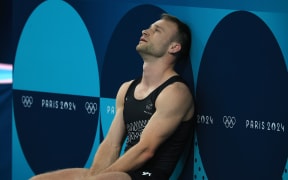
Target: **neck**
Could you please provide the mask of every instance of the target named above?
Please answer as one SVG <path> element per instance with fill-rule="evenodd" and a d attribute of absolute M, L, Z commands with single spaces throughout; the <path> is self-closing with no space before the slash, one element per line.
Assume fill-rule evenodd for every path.
<path fill-rule="evenodd" d="M 144 61 L 143 67 L 142 82 L 147 86 L 158 86 L 170 77 L 177 74 L 173 68 L 174 68 L 174 65 L 170 63 L 171 64 L 161 62 L 161 60 L 157 60 L 155 61 Z"/>

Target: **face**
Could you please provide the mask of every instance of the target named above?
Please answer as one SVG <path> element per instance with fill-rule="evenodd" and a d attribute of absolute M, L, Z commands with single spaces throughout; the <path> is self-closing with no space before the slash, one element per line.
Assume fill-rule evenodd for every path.
<path fill-rule="evenodd" d="M 142 35 L 140 39 L 139 43 L 136 47 L 136 50 L 141 54 L 151 55 L 157 57 L 161 57 L 168 53 L 170 47 L 177 32 L 177 25 L 172 22 L 165 20 L 161 19 L 152 24 L 148 29 L 142 31 Z"/>

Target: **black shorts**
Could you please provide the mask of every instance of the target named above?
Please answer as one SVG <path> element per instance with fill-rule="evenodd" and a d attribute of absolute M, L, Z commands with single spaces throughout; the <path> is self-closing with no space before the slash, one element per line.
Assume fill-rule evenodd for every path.
<path fill-rule="evenodd" d="M 131 178 L 133 180 L 169 180 L 169 176 L 168 176 L 160 170 L 144 170 L 143 169 L 139 170 L 131 171 L 127 173 Z"/>

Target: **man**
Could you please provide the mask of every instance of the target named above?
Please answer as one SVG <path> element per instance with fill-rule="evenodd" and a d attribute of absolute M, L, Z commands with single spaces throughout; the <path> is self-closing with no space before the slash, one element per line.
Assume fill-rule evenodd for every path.
<path fill-rule="evenodd" d="M 179 61 L 188 57 L 191 43 L 191 34 L 188 26 L 173 16 L 167 14 L 163 14 L 160 20 L 156 21 L 147 29 L 142 31 L 142 35 L 136 48 L 143 60 L 143 72 L 142 77 L 122 84 L 117 94 L 116 101 L 116 113 L 107 135 L 104 140 L 100 145 L 96 154 L 92 165 L 90 169 L 78 168 L 67 169 L 39 175 L 32 178 L 33 180 L 48 179 L 53 179 L 110 180 L 130 180 L 153 179 L 162 180 L 169 179 L 185 146 L 193 129 L 194 104 L 192 94 L 182 78 L 177 73 L 174 69 L 175 64 Z M 127 138 L 125 153 L 120 157 L 121 148 L 126 136 Z"/>

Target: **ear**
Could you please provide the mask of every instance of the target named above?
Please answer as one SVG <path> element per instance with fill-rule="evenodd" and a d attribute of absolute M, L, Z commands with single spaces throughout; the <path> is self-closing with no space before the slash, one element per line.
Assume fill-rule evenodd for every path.
<path fill-rule="evenodd" d="M 168 51 L 169 53 L 174 54 L 180 51 L 181 49 L 181 44 L 176 42 L 172 42 Z"/>

